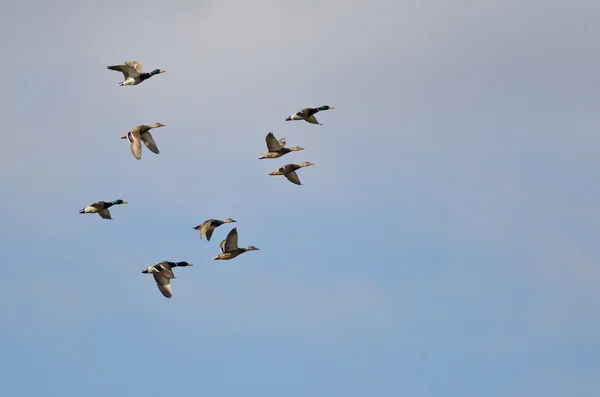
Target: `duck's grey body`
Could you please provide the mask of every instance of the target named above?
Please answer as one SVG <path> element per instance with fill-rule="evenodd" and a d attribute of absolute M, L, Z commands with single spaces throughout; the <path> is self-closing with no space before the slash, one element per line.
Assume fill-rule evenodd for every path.
<path fill-rule="evenodd" d="M 246 248 L 238 248 L 238 235 L 237 228 L 233 228 L 228 234 L 225 240 L 220 243 L 220 247 L 221 253 L 213 258 L 215 260 L 229 260 L 234 258 L 247 251 L 256 250 L 260 250 L 253 246 L 249 246 Z"/>
<path fill-rule="evenodd" d="M 156 128 L 164 127 L 166 125 L 159 123 L 154 123 L 151 125 L 139 125 L 132 129 L 125 135 L 120 138 L 123 139 L 127 139 L 130 143 L 130 148 L 133 155 L 136 159 L 140 160 L 142 155 L 142 141 L 146 147 L 155 154 L 159 154 L 160 152 L 150 132 L 151 129 Z"/>
<path fill-rule="evenodd" d="M 283 138 L 279 140 L 276 139 L 272 132 L 269 132 L 266 137 L 265 140 L 267 148 L 267 152 L 262 156 L 258 159 L 274 158 L 278 158 L 284 155 L 293 151 L 299 151 L 305 149 L 298 146 L 295 146 L 290 148 L 286 148 L 285 145 L 286 140 Z"/>
<path fill-rule="evenodd" d="M 299 164 L 287 164 L 281 167 L 277 170 L 268 174 L 273 176 L 276 175 L 283 175 L 291 182 L 297 185 L 302 185 L 296 172 L 298 169 L 314 165 L 314 163 L 308 162 L 304 162 Z"/>
<path fill-rule="evenodd" d="M 324 105 L 317 108 L 305 108 L 287 117 L 285 121 L 303 120 L 309 123 L 321 125 L 317 120 L 314 115 L 320 111 L 334 109 L 334 106 Z"/>
<path fill-rule="evenodd" d="M 120 200 L 115 200 L 111 202 L 101 201 L 96 202 L 90 205 L 79 211 L 80 214 L 97 213 L 101 218 L 106 219 L 112 219 L 110 211 L 107 209 L 114 205 L 127 204 L 127 202 L 119 199 Z"/>
<path fill-rule="evenodd" d="M 160 69 L 156 69 L 149 73 L 147 71 L 146 73 L 142 72 L 142 63 L 138 61 L 125 61 L 123 65 L 119 65 L 107 66 L 107 69 L 121 72 L 124 77 L 124 81 L 119 83 L 119 86 L 128 86 L 137 85 L 141 83 L 151 77 L 160 73 L 164 73 L 165 71 Z"/>
<path fill-rule="evenodd" d="M 167 298 L 172 298 L 172 289 L 170 284 L 170 280 L 176 278 L 173 273 L 172 268 L 178 266 L 180 267 L 193 266 L 192 264 L 185 262 L 175 262 L 163 261 L 158 263 L 143 270 L 142 273 L 150 273 L 152 274 L 161 293 Z"/>
<path fill-rule="evenodd" d="M 210 241 L 212 235 L 216 227 L 220 226 L 226 223 L 237 222 L 231 218 L 228 218 L 222 221 L 214 219 L 209 219 L 197 226 L 192 229 L 200 231 L 200 239 L 206 236 L 207 241 Z"/>

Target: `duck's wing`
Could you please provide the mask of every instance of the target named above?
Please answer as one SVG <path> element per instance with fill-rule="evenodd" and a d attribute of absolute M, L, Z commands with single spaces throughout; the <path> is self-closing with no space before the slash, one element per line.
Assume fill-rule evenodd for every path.
<path fill-rule="evenodd" d="M 205 233 L 207 241 L 211 241 L 210 240 L 214 231 L 214 228 L 212 227 L 210 227 L 206 229 L 206 233 Z"/>
<path fill-rule="evenodd" d="M 102 209 L 98 211 L 98 214 L 104 219 L 112 219 L 111 215 L 108 209 Z"/>
<path fill-rule="evenodd" d="M 160 273 L 153 273 L 154 278 L 159 290 L 160 290 L 161 294 L 167 298 L 171 298 L 172 296 L 172 291 L 169 279 L 165 277 Z"/>
<path fill-rule="evenodd" d="M 225 240 L 224 241 L 224 245 L 222 242 L 222 246 L 221 248 L 222 252 L 227 252 L 235 250 L 238 248 L 238 235 L 237 228 L 233 228 L 228 234 Z"/>
<path fill-rule="evenodd" d="M 287 179 L 291 182 L 298 185 L 301 185 L 301 183 L 297 174 L 294 170 L 291 171 L 284 174 Z"/>
<path fill-rule="evenodd" d="M 102 210 L 105 206 L 106 202 L 102 201 L 99 201 L 89 205 L 88 207 L 90 207 L 94 208 L 98 211 Z"/>
<path fill-rule="evenodd" d="M 311 115 L 305 118 L 306 123 L 307 122 L 314 124 L 320 124 L 317 120 L 314 115 Z"/>
<path fill-rule="evenodd" d="M 175 278 L 175 277 L 169 264 L 165 261 L 164 261 L 154 265 L 155 269 L 159 271 L 162 276 L 168 279 L 172 279 Z M 152 273 L 155 274 L 157 273 Z"/>
<path fill-rule="evenodd" d="M 211 219 L 207 220 L 201 224 L 199 229 L 200 231 L 200 236 L 201 240 L 205 235 L 207 237 L 207 241 L 210 241 L 210 237 L 212 236 L 212 230 L 211 226 L 214 219 Z"/>
<path fill-rule="evenodd" d="M 286 138 L 283 138 L 278 141 L 278 142 L 282 149 L 283 147 L 284 149 L 286 142 Z"/>
<path fill-rule="evenodd" d="M 299 168 L 300 167 L 295 167 L 295 164 L 286 164 L 278 169 L 278 171 L 285 175 L 287 173 L 295 170 Z"/>
<path fill-rule="evenodd" d="M 223 253 L 227 252 L 225 250 L 226 240 L 222 240 L 222 241 L 219 246 L 222 253 Z"/>
<path fill-rule="evenodd" d="M 116 71 L 121 71 L 119 72 L 123 73 L 125 79 L 132 77 L 137 77 L 140 75 L 136 70 L 135 68 L 129 65 L 115 65 L 111 66 L 107 66 L 108 69 Z"/>
<path fill-rule="evenodd" d="M 125 65 L 133 67 L 138 74 L 142 74 L 142 62 L 138 61 L 125 61 Z"/>
<path fill-rule="evenodd" d="M 150 132 L 145 132 L 145 133 L 141 135 L 141 139 L 147 148 L 151 151 L 156 154 L 160 153 L 154 140 Z"/>
<path fill-rule="evenodd" d="M 129 132 L 131 138 L 130 141 L 130 148 L 132 153 L 136 159 L 140 160 L 141 158 L 141 136 L 139 130 L 140 129 L 133 129 L 133 130 Z"/>
<path fill-rule="evenodd" d="M 268 152 L 275 152 L 280 151 L 283 146 L 280 143 L 275 137 L 272 132 L 269 132 L 266 137 L 265 139 Z M 285 137 L 283 140 L 285 144 Z"/>
<path fill-rule="evenodd" d="M 295 114 L 296 116 L 301 118 L 305 118 L 315 113 L 310 113 L 311 108 L 305 108 L 303 109 L 302 109 Z"/>

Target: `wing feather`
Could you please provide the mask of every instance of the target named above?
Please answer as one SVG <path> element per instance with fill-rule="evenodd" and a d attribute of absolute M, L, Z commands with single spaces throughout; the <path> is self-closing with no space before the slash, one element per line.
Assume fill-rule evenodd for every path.
<path fill-rule="evenodd" d="M 154 278 L 156 282 L 158 288 L 164 297 L 168 298 L 172 298 L 172 291 L 169 279 L 165 277 L 160 273 L 153 273 Z"/>
<path fill-rule="evenodd" d="M 104 209 L 105 203 L 104 201 L 99 201 L 89 205 L 88 207 L 91 207 L 97 210 L 98 211 L 102 211 L 100 210 Z"/>
<path fill-rule="evenodd" d="M 171 279 L 176 278 L 175 277 L 169 264 L 168 263 L 163 261 L 159 263 L 154 266 L 160 273 L 162 276 L 168 279 Z M 152 273 L 155 274 L 157 273 Z"/>
<path fill-rule="evenodd" d="M 268 151 L 271 152 L 275 152 L 280 151 L 283 146 L 280 143 L 275 137 L 272 132 L 268 133 L 265 139 Z M 285 138 L 283 140 L 285 143 Z"/>
<path fill-rule="evenodd" d="M 222 250 L 225 249 L 224 253 L 225 252 L 227 252 L 235 250 L 238 248 L 238 235 L 237 228 L 233 228 L 228 234 L 223 245 Z"/>
<path fill-rule="evenodd" d="M 320 124 L 317 120 L 314 115 L 313 115 L 306 117 L 305 120 L 306 121 L 313 124 Z"/>
<path fill-rule="evenodd" d="M 206 231 L 206 237 L 207 241 L 211 241 L 210 240 L 214 231 L 214 228 L 208 228 Z"/>
<path fill-rule="evenodd" d="M 296 172 L 292 170 L 292 171 L 289 172 L 284 174 L 287 179 L 291 182 L 298 185 L 301 185 L 301 183 L 298 176 Z"/>
<path fill-rule="evenodd" d="M 98 214 L 104 219 L 112 219 L 111 215 L 108 209 L 102 209 L 98 211 Z"/>
<path fill-rule="evenodd" d="M 133 155 L 136 159 L 140 160 L 142 155 L 141 152 L 142 148 L 141 147 L 141 135 L 139 131 L 140 130 L 136 128 L 130 131 L 131 137 L 130 144 L 130 148 Z"/>
<path fill-rule="evenodd" d="M 136 70 L 135 68 L 129 65 L 114 65 L 112 66 L 107 66 L 108 69 L 116 71 L 120 71 L 124 76 L 125 79 L 132 77 L 137 77 L 140 75 Z"/>
<path fill-rule="evenodd" d="M 141 135 L 141 139 L 142 141 L 149 150 L 156 154 L 159 154 L 160 152 L 150 132 L 146 132 L 142 134 Z"/>
<path fill-rule="evenodd" d="M 138 74 L 141 74 L 142 72 L 142 62 L 138 61 L 124 61 L 125 65 L 133 67 Z"/>

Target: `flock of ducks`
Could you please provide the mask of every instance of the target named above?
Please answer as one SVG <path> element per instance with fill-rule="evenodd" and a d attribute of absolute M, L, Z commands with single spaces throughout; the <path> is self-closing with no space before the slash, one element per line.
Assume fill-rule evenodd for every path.
<path fill-rule="evenodd" d="M 132 154 L 137 160 L 141 160 L 142 154 L 142 142 L 147 149 L 156 154 L 160 152 L 154 140 L 150 130 L 166 126 L 157 122 L 150 125 L 138 125 L 120 138 L 128 140 Z M 170 280 L 175 278 L 172 268 L 194 266 L 186 261 L 178 262 L 162 261 L 143 270 L 143 274 L 152 274 L 160 292 L 167 298 L 172 298 L 172 291 Z M 150 72 L 142 72 L 142 63 L 138 61 L 125 61 L 123 65 L 115 65 L 106 67 L 110 70 L 121 72 L 125 79 L 117 85 L 121 86 L 135 86 L 156 75 L 166 72 L 161 69 L 155 69 Z M 247 251 L 260 250 L 252 245 L 245 248 L 238 247 L 238 234 L 237 227 L 233 227 L 219 245 L 221 253 L 212 259 L 217 260 L 230 260 Z M 268 151 L 258 159 L 272 159 L 279 158 L 291 152 L 305 150 L 300 146 L 286 147 L 286 138 L 277 139 L 272 132 L 268 132 L 265 140 Z M 97 213 L 102 219 L 112 219 L 109 208 L 116 205 L 128 204 L 128 202 L 121 199 L 110 201 L 98 201 L 80 210 L 80 214 Z M 304 162 L 297 164 L 287 164 L 268 174 L 271 175 L 283 175 L 292 183 L 298 185 L 302 184 L 296 172 L 299 168 L 315 165 L 311 162 Z M 321 111 L 333 109 L 333 106 L 324 105 L 316 108 L 305 108 L 287 117 L 285 121 L 302 120 L 312 124 L 322 125 L 315 119 L 315 114 Z M 209 242 L 215 229 L 223 224 L 238 222 L 231 218 L 221 220 L 209 219 L 192 229 L 200 231 L 200 239 L 205 238 Z"/>

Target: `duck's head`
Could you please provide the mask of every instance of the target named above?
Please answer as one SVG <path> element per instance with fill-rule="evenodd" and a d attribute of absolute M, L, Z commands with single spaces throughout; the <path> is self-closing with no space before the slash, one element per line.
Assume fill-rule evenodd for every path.
<path fill-rule="evenodd" d="M 185 261 L 181 261 L 183 262 L 178 262 L 176 263 L 177 267 L 183 267 L 192 266 L 194 265 Z"/>
<path fill-rule="evenodd" d="M 228 218 L 222 221 L 225 223 L 228 223 L 237 222 L 237 221 L 231 218 Z"/>
<path fill-rule="evenodd" d="M 166 71 L 161 69 L 155 69 L 149 73 L 152 75 L 155 75 L 163 73 L 167 72 Z"/>
<path fill-rule="evenodd" d="M 317 109 L 321 111 L 323 110 L 327 110 L 334 109 L 334 107 L 332 106 L 326 105 L 324 105 L 317 108 Z"/>
<path fill-rule="evenodd" d="M 305 167 L 312 166 L 315 164 L 311 162 L 303 162 L 298 165 L 301 167 Z"/>
<path fill-rule="evenodd" d="M 124 204 L 128 204 L 129 203 L 125 201 L 120 199 L 118 199 L 111 202 L 116 205 Z"/>
<path fill-rule="evenodd" d="M 252 246 L 248 246 L 246 250 L 248 251 L 255 250 L 259 250 L 259 248 L 255 247 L 251 245 Z"/>
<path fill-rule="evenodd" d="M 292 151 L 298 151 L 305 150 L 304 148 L 297 146 L 293 146 L 295 147 L 290 147 L 289 150 Z"/>
<path fill-rule="evenodd" d="M 157 128 L 164 127 L 165 125 L 161 123 L 157 122 L 154 123 L 149 126 L 152 128 Z"/>

